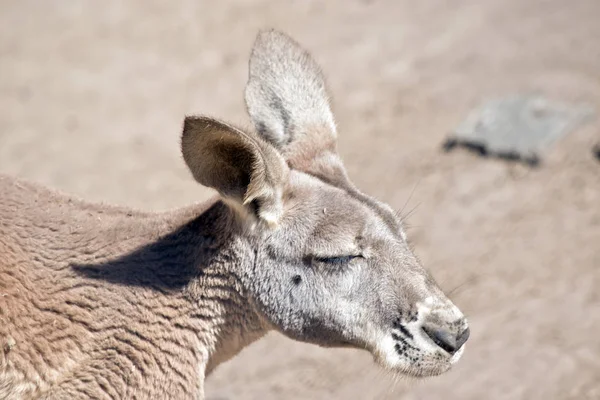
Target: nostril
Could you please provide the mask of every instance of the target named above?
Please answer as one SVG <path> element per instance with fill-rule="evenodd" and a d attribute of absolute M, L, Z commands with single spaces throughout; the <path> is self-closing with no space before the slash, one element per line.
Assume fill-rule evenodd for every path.
<path fill-rule="evenodd" d="M 423 326 L 422 329 L 427 336 L 438 346 L 450 354 L 454 354 L 463 346 L 470 336 L 470 329 L 467 327 L 457 334 L 448 330 L 436 327 L 427 326 Z"/>
<path fill-rule="evenodd" d="M 457 339 L 455 335 L 447 330 L 442 329 L 433 327 L 425 326 L 421 328 L 429 338 L 438 346 L 450 354 L 454 354 L 461 347 L 457 345 Z"/>
<path fill-rule="evenodd" d="M 462 332 L 461 331 L 457 337 L 456 343 L 457 345 L 457 349 L 460 349 L 465 343 L 469 338 L 470 334 L 470 330 L 467 326 Z"/>

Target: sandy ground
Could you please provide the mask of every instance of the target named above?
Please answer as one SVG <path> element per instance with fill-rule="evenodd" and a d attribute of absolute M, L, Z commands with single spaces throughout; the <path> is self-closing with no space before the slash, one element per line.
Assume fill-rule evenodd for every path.
<path fill-rule="evenodd" d="M 600 2 L 596 0 L 501 0 L 277 1 L 245 0 L 236 2 L 79 0 L 0 1 L 0 171 L 30 179 L 94 200 L 159 210 L 204 200 L 210 193 L 193 182 L 178 154 L 178 136 L 185 113 L 206 113 L 247 125 L 242 96 L 248 54 L 258 28 L 273 26 L 289 32 L 313 52 L 329 77 L 340 133 L 340 150 L 358 187 L 399 209 L 417 186 L 407 208 L 418 206 L 411 218 L 409 234 L 420 257 L 447 291 L 459 287 L 451 296 L 470 317 L 472 336 L 462 361 L 445 376 L 418 382 L 388 376 L 376 367 L 368 354 L 349 350 L 328 350 L 294 342 L 274 333 L 250 347 L 208 379 L 208 399 L 599 399 L 600 391 L 600 163 L 592 157 L 591 146 L 600 141 L 600 117 L 553 146 L 541 167 L 533 170 L 475 156 L 462 151 L 445 154 L 439 149 L 447 133 L 474 107 L 490 96 L 536 91 L 556 100 L 587 103 L 600 110 Z"/>

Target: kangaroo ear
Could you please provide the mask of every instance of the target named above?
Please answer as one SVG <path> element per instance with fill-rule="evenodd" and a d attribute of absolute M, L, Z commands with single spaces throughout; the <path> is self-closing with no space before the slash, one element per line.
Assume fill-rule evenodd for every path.
<path fill-rule="evenodd" d="M 184 124 L 181 147 L 184 160 L 195 178 L 199 183 L 217 190 L 226 201 L 244 215 L 253 215 L 271 225 L 278 223 L 283 211 L 282 196 L 288 177 L 289 170 L 284 160 L 277 150 L 256 135 L 246 133 L 222 122 L 206 117 L 187 117 Z"/>
<path fill-rule="evenodd" d="M 336 151 L 336 130 L 324 79 L 319 67 L 309 54 L 285 34 L 271 30 L 260 32 L 255 42 L 249 62 L 249 79 L 246 87 L 245 98 L 248 112 L 259 134 L 280 150 L 292 168 L 313 172 L 319 171 L 321 175 L 327 175 L 343 168 Z"/>

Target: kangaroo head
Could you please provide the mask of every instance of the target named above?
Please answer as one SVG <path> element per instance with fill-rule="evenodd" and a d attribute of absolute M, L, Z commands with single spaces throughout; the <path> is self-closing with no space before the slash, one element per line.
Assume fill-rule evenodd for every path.
<path fill-rule="evenodd" d="M 210 118 L 187 117 L 181 142 L 184 158 L 198 182 L 216 189 L 235 213 L 251 246 L 254 259 L 243 270 L 245 288 L 257 314 L 269 325 L 291 338 L 324 346 L 346 346 L 368 349 L 381 365 L 391 370 L 415 376 L 435 375 L 448 370 L 460 357 L 469 333 L 466 320 L 458 309 L 443 293 L 415 256 L 407 243 L 401 222 L 390 207 L 360 192 L 349 180 L 336 149 L 336 130 L 322 73 L 310 55 L 283 33 L 268 31 L 259 34 L 251 54 L 249 78 L 245 95 L 247 108 L 255 127 L 255 132 L 246 132 Z"/>

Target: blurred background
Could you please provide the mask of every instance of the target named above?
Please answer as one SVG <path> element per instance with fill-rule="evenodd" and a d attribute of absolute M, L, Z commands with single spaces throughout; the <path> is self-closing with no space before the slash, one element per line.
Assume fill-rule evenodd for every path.
<path fill-rule="evenodd" d="M 179 155 L 179 137 L 184 114 L 209 114 L 248 127 L 243 100 L 249 52 L 258 29 L 272 26 L 289 33 L 313 53 L 327 75 L 339 129 L 339 148 L 352 178 L 361 189 L 397 208 L 413 209 L 407 231 L 418 255 L 470 320 L 472 335 L 463 358 L 452 371 L 438 378 L 416 381 L 386 375 L 361 351 L 324 349 L 294 342 L 272 333 L 220 368 L 207 381 L 207 399 L 600 399 L 600 163 L 590 150 L 600 139 L 598 117 L 560 140 L 545 153 L 543 164 L 536 169 L 501 160 L 483 158 L 465 151 L 442 152 L 444 140 L 471 110 L 490 97 L 533 91 L 563 102 L 585 102 L 600 111 L 600 0 L 443 0 L 235 1 L 1 0 L 0 5 L 0 171 L 48 185 L 93 201 L 117 203 L 147 210 L 165 210 L 204 200 L 212 194 L 194 182 Z"/>

